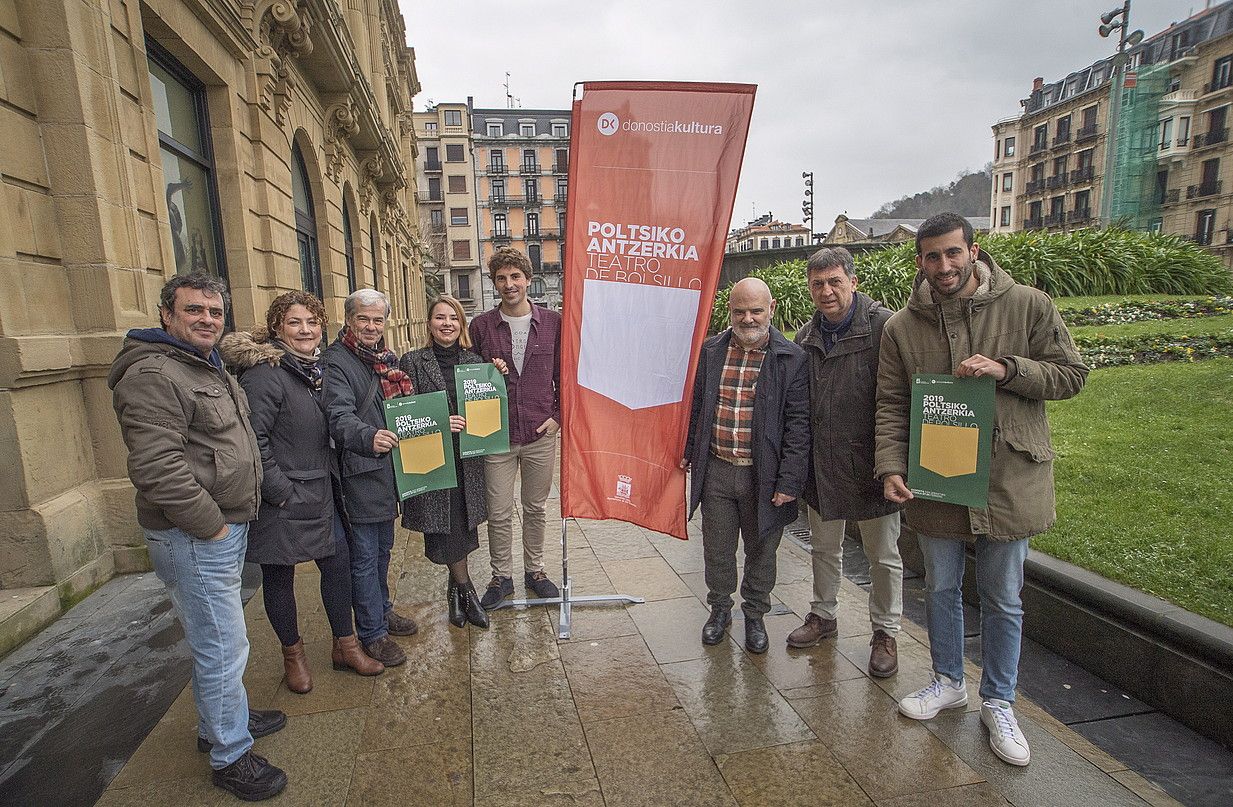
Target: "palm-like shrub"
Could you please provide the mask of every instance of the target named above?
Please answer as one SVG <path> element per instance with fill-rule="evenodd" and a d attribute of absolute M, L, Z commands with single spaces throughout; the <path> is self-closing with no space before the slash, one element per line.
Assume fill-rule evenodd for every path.
<path fill-rule="evenodd" d="M 980 236 L 978 242 L 1016 281 L 1039 288 L 1054 297 L 1149 294 L 1194 295 L 1233 293 L 1233 277 L 1217 256 L 1178 236 L 1110 228 L 1077 230 L 1065 233 L 1030 231 Z M 894 309 L 905 306 L 916 272 L 914 243 L 908 242 L 855 256 L 860 290 Z M 752 273 L 766 280 L 779 304 L 774 324 L 782 330 L 796 330 L 814 313 L 801 261 L 793 261 Z M 727 324 L 727 289 L 717 294 L 711 328 L 718 330 Z"/>

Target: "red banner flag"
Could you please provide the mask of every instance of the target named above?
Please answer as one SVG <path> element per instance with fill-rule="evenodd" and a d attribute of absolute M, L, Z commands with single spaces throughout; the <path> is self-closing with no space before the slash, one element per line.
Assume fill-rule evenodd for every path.
<path fill-rule="evenodd" d="M 604 82 L 582 84 L 582 96 L 573 102 L 561 358 L 562 440 L 561 500 L 563 517 L 623 520 L 686 539 L 685 473 L 681 468 L 696 364 L 717 287 L 756 88 L 741 84 Z"/>

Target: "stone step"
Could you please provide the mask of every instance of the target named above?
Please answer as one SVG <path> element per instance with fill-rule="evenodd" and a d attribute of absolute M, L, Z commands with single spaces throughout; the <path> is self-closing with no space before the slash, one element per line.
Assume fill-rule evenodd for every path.
<path fill-rule="evenodd" d="M 60 599 L 54 586 L 28 588 L 0 589 L 0 657 L 4 656 L 56 619 L 61 613 Z"/>

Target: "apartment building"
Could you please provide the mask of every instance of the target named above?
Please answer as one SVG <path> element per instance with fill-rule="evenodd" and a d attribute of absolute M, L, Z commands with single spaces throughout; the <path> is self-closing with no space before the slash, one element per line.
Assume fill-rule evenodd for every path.
<path fill-rule="evenodd" d="M 1103 194 L 1110 193 L 1111 219 L 1135 227 L 1180 235 L 1210 248 L 1233 268 L 1233 245 L 1230 241 L 1233 156 L 1229 139 L 1230 105 L 1233 101 L 1233 1 L 1205 9 L 1153 36 L 1129 51 L 1129 61 L 1117 131 L 1111 140 L 1109 130 L 1112 59 L 1104 59 L 1050 84 L 1037 77 L 1029 96 L 1021 101 L 1023 114 L 994 123 L 994 181 L 990 213 L 994 232 L 1039 229 L 1059 231 L 1098 224 Z M 1112 174 L 1106 176 L 1107 154 L 1111 142 L 1115 151 Z"/>
<path fill-rule="evenodd" d="M 726 252 L 743 252 L 759 250 L 777 249 L 795 246 L 808 246 L 811 242 L 810 229 L 802 224 L 785 223 L 774 219 L 772 213 L 768 213 L 755 219 L 744 226 L 731 230 L 726 240 Z"/>
<path fill-rule="evenodd" d="M 414 113 L 413 118 L 419 149 L 416 162 L 420 227 L 424 249 L 424 266 L 426 277 L 436 291 L 454 296 L 461 302 L 468 314 L 480 310 L 483 285 L 480 266 L 475 177 L 469 107 L 464 103 L 440 103 L 430 110 Z"/>
<path fill-rule="evenodd" d="M 472 108 L 471 116 L 479 264 L 482 268 L 499 247 L 512 246 L 527 254 L 534 272 L 529 292 L 530 299 L 540 305 L 559 310 L 564 292 L 563 264 L 568 185 L 570 110 L 548 110 Z M 487 309 L 498 303 L 484 271 L 482 309 Z"/>

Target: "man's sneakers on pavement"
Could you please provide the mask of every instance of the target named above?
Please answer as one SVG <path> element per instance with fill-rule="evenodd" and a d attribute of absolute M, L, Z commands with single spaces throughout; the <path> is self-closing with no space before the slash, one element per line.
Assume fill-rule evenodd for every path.
<path fill-rule="evenodd" d="M 489 583 L 485 592 L 481 598 L 480 605 L 485 610 L 493 610 L 507 597 L 513 594 L 513 583 L 511 577 L 494 576 Z"/>
<path fill-rule="evenodd" d="M 992 750 L 999 758 L 1011 765 L 1022 766 L 1028 765 L 1030 760 L 1030 750 L 1025 737 L 1015 717 L 1010 703 L 1003 700 L 991 699 L 983 702 L 981 708 L 981 720 L 989 732 L 989 743 Z"/>
<path fill-rule="evenodd" d="M 254 752 L 250 749 L 227 767 L 213 771 L 212 778 L 213 784 L 246 801 L 258 801 L 268 799 L 280 793 L 286 786 L 288 781 L 285 772 Z"/>
<path fill-rule="evenodd" d="M 944 675 L 936 674 L 934 680 L 926 687 L 902 699 L 898 705 L 899 712 L 907 717 L 918 720 L 928 720 L 934 718 L 941 710 L 965 707 L 968 701 L 966 689 L 962 680 L 953 681 Z"/>

